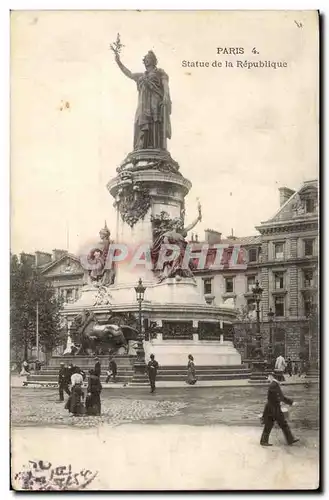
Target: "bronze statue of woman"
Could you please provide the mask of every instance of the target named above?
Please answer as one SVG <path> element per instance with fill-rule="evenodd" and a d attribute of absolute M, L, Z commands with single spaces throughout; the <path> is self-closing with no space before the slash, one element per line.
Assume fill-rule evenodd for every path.
<path fill-rule="evenodd" d="M 168 81 L 168 75 L 161 69 L 157 68 L 157 59 L 153 51 L 149 51 L 143 59 L 146 71 L 143 73 L 133 73 L 122 64 L 120 57 L 119 52 L 115 52 L 115 59 L 122 72 L 129 78 L 133 80 L 137 83 L 138 95 L 138 104 L 135 116 L 134 129 L 134 150 L 149 149 L 167 149 L 167 139 L 171 139 L 171 125 L 170 120 L 171 108 L 171 104 Z"/>

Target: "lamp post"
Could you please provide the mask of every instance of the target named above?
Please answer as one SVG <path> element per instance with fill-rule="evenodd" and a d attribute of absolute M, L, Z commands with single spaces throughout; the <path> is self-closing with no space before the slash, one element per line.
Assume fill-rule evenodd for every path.
<path fill-rule="evenodd" d="M 259 307 L 262 295 L 263 289 L 259 285 L 258 279 L 252 289 L 253 298 L 256 303 L 256 316 L 257 320 L 256 329 L 256 343 L 255 356 L 252 362 L 254 377 L 252 378 L 263 379 L 264 377 L 264 358 L 261 345 L 260 319 L 260 307 Z"/>
<path fill-rule="evenodd" d="M 138 284 L 135 288 L 136 295 L 136 299 L 138 303 L 138 330 L 137 347 L 136 351 L 137 355 L 137 359 L 135 363 L 135 372 L 145 373 L 145 353 L 143 345 L 142 317 L 142 303 L 144 300 L 144 298 L 146 287 L 143 286 L 142 280 L 143 279 L 139 278 Z"/>
<path fill-rule="evenodd" d="M 272 308 L 269 308 L 268 314 L 269 330 L 269 335 L 270 333 L 269 340 L 269 353 L 270 367 L 272 370 L 273 358 L 273 318 L 275 314 L 272 310 Z"/>
<path fill-rule="evenodd" d="M 252 288 L 253 297 L 256 303 L 256 309 L 257 327 L 257 331 L 256 340 L 258 353 L 261 354 L 261 358 L 262 357 L 261 350 L 261 342 L 260 321 L 260 309 L 259 307 L 263 291 L 263 290 L 259 285 L 258 279 L 255 285 L 256 286 Z"/>

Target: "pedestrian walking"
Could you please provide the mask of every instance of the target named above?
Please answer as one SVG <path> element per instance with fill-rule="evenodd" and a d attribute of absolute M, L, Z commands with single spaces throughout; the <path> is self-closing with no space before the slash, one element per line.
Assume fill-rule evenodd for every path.
<path fill-rule="evenodd" d="M 82 374 L 79 372 L 74 372 L 71 377 L 71 388 L 72 390 L 74 386 L 80 384 L 82 387 L 83 381 L 84 379 Z"/>
<path fill-rule="evenodd" d="M 100 378 L 96 375 L 95 370 L 90 370 L 90 372 L 87 389 L 86 410 L 88 415 L 99 416 L 101 415 L 101 403 L 100 394 L 102 390 L 102 386 L 100 380 Z"/>
<path fill-rule="evenodd" d="M 100 377 L 101 373 L 101 364 L 98 357 L 95 357 L 95 362 L 94 371 L 96 376 Z"/>
<path fill-rule="evenodd" d="M 70 380 L 69 371 L 67 367 L 65 366 L 64 362 L 61 362 L 60 365 L 58 380 L 59 394 L 59 399 L 60 401 L 64 401 L 64 392 L 69 396 L 70 396 L 70 392 L 69 388 Z"/>
<path fill-rule="evenodd" d="M 305 377 L 306 373 L 306 364 L 304 360 L 302 359 L 301 358 L 299 365 L 299 370 L 298 374 L 300 378 L 303 374 Z"/>
<path fill-rule="evenodd" d="M 70 363 L 68 367 L 70 380 L 72 377 L 72 375 L 76 374 L 80 374 L 82 377 L 84 382 L 85 378 L 86 380 L 86 375 L 84 371 L 78 366 L 73 364 L 74 363 Z"/>
<path fill-rule="evenodd" d="M 195 366 L 193 357 L 190 353 L 190 355 L 188 355 L 187 375 L 187 379 L 186 382 L 191 385 L 193 385 L 197 382 Z"/>
<path fill-rule="evenodd" d="M 288 373 L 290 377 L 292 376 L 293 372 L 293 367 L 291 358 L 288 358 L 287 363 L 286 369 L 286 373 Z"/>
<path fill-rule="evenodd" d="M 115 358 L 111 358 L 109 362 L 109 364 L 107 374 L 106 383 L 108 383 L 111 377 L 113 378 L 113 382 L 116 383 L 117 369 L 117 365 L 114 359 Z"/>
<path fill-rule="evenodd" d="M 155 384 L 156 380 L 157 372 L 159 365 L 155 358 L 153 354 L 150 355 L 150 360 L 147 366 L 148 375 L 150 383 L 151 391 L 149 392 L 154 393 L 156 388 Z"/>
<path fill-rule="evenodd" d="M 25 360 L 24 360 L 20 374 L 20 376 L 30 375 L 29 374 L 30 372 L 28 362 Z"/>
<path fill-rule="evenodd" d="M 286 362 L 283 356 L 280 354 L 276 359 L 274 372 L 276 373 L 276 377 L 279 382 L 280 380 L 280 382 L 285 380 L 284 375 L 285 370 L 287 365 L 286 366 Z"/>
<path fill-rule="evenodd" d="M 288 444 L 291 445 L 299 441 L 299 440 L 292 435 L 291 431 L 282 411 L 280 403 L 283 402 L 291 406 L 296 404 L 293 400 L 283 395 L 279 382 L 276 378 L 276 373 L 269 373 L 268 378 L 270 383 L 267 395 L 267 401 L 264 408 L 262 419 L 264 424 L 264 428 L 261 436 L 260 443 L 263 446 L 272 446 L 269 442 L 269 436 L 276 421 L 282 430 Z"/>

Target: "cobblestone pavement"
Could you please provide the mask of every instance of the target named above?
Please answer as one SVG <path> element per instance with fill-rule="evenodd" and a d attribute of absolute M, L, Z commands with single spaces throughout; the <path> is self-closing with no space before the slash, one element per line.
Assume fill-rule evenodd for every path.
<path fill-rule="evenodd" d="M 115 425 L 132 422 L 160 424 L 209 425 L 221 424 L 232 425 L 259 425 L 259 415 L 262 411 L 266 396 L 267 387 L 239 387 L 187 388 L 161 388 L 154 394 L 150 394 L 148 388 L 114 390 L 106 389 L 102 391 L 102 417 L 70 417 L 62 404 L 58 402 L 58 393 L 56 389 L 12 388 L 11 420 L 13 426 L 25 426 L 30 425 L 91 427 L 104 423 Z M 283 388 L 284 393 L 295 400 L 299 405 L 290 409 L 290 419 L 292 427 L 307 429 L 317 429 L 319 421 L 318 388 L 317 383 L 308 387 L 302 386 L 288 386 Z"/>
<path fill-rule="evenodd" d="M 12 391 L 11 420 L 13 426 L 26 425 L 41 425 L 45 426 L 60 425 L 67 425 L 79 427 L 90 427 L 101 424 L 106 423 L 114 425 L 136 421 L 140 421 L 153 419 L 164 416 L 169 417 L 176 415 L 185 405 L 185 403 L 166 401 L 129 399 L 116 398 L 115 401 L 108 397 L 102 398 L 102 416 L 98 417 L 84 416 L 83 418 L 70 416 L 67 410 L 64 409 L 64 403 L 59 402 L 57 392 L 52 390 L 16 389 Z"/>

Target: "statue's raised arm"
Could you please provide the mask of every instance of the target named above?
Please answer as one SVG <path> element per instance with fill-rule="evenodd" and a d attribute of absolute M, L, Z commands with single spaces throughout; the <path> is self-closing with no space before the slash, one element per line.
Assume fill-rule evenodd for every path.
<path fill-rule="evenodd" d="M 201 204 L 199 202 L 198 205 L 198 215 L 196 219 L 190 224 L 186 227 L 184 228 L 183 232 L 185 235 L 196 226 L 198 222 L 202 220 Z"/>
<path fill-rule="evenodd" d="M 132 73 L 122 62 L 118 53 L 116 53 L 115 56 L 115 60 L 117 64 L 120 69 L 124 74 L 126 76 L 131 79 L 135 81 L 137 81 L 140 76 L 142 76 L 142 74 L 140 73 Z"/>

